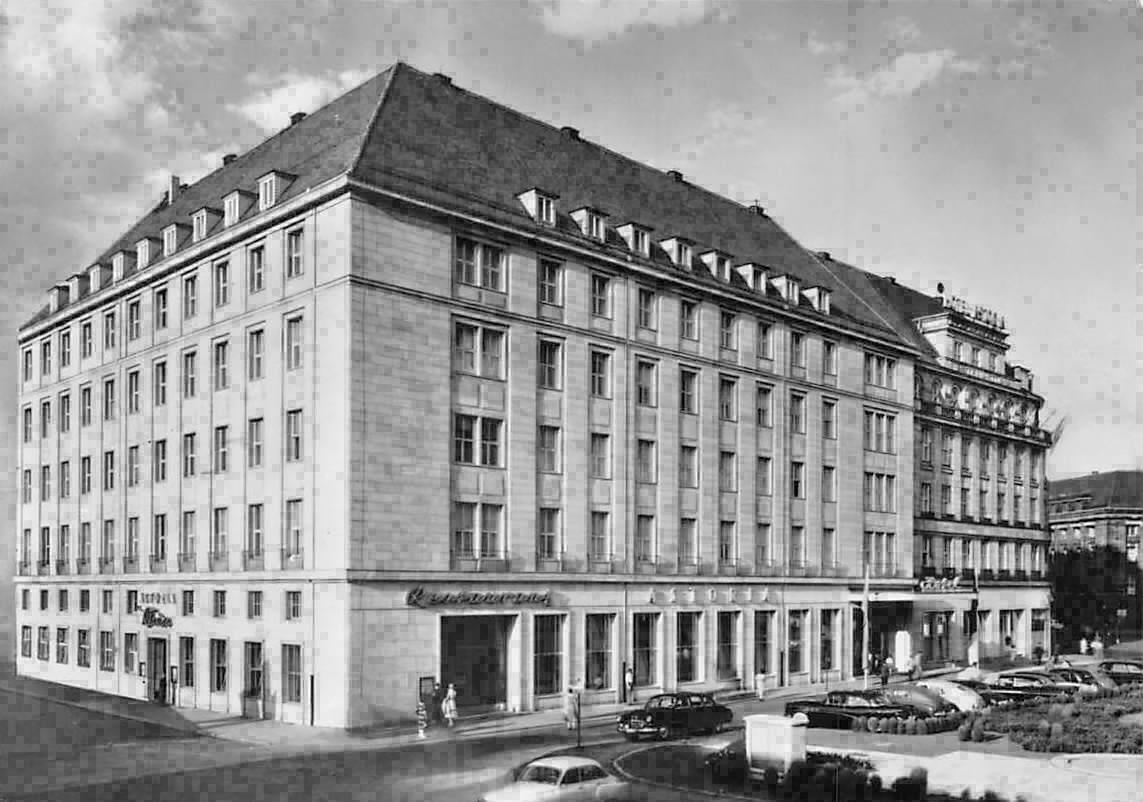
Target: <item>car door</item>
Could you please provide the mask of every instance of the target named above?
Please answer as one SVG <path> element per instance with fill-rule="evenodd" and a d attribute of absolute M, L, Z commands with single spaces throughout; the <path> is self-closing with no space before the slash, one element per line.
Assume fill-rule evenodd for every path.
<path fill-rule="evenodd" d="M 700 695 L 691 695 L 692 713 L 692 729 L 696 731 L 702 732 L 713 729 L 715 724 L 714 717 L 714 707 L 713 700 L 708 697 Z"/>
<path fill-rule="evenodd" d="M 680 734 L 689 734 L 692 711 L 689 695 L 685 694 L 679 694 L 676 698 L 675 706 L 672 711 L 672 720 L 675 731 Z"/>
<path fill-rule="evenodd" d="M 580 780 L 581 794 L 577 798 L 585 800 L 593 800 L 607 797 L 607 786 L 612 785 L 614 781 L 609 775 L 600 768 L 595 766 L 582 766 L 580 770 Z"/>
<path fill-rule="evenodd" d="M 560 781 L 557 799 L 561 802 L 586 802 L 591 798 L 589 793 L 585 793 L 585 786 L 583 782 L 582 769 L 578 767 L 572 767 L 565 771 Z"/>

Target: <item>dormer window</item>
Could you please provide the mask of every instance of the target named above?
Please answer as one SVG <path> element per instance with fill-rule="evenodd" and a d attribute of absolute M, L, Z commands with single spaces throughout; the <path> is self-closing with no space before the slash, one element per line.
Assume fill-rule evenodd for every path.
<path fill-rule="evenodd" d="M 552 226 L 556 225 L 556 201 L 559 195 L 536 188 L 532 188 L 518 195 L 517 198 L 523 206 L 530 217 L 541 225 Z"/>
<path fill-rule="evenodd" d="M 757 293 L 765 296 L 767 276 L 766 270 L 763 266 L 753 263 L 738 264 L 734 269 L 748 286 Z"/>
<path fill-rule="evenodd" d="M 819 286 L 815 286 L 806 289 L 805 294 L 808 299 L 815 310 L 824 314 L 829 314 L 830 310 L 830 300 L 831 292 L 826 288 Z"/>
<path fill-rule="evenodd" d="M 587 235 L 593 239 L 604 240 L 604 225 L 603 218 L 599 215 L 593 212 L 589 212 L 587 216 L 588 228 Z"/>
<path fill-rule="evenodd" d="M 224 226 L 229 227 L 238 222 L 240 215 L 240 196 L 238 192 L 234 192 L 224 198 Z"/>
<path fill-rule="evenodd" d="M 552 198 L 541 195 L 537 195 L 537 205 L 536 218 L 539 223 L 546 225 L 555 225 L 555 204 Z"/>
<path fill-rule="evenodd" d="M 196 212 L 192 218 L 192 238 L 193 242 L 198 242 L 205 238 L 207 227 L 207 214 L 205 208 Z"/>
<path fill-rule="evenodd" d="M 783 299 L 792 304 L 797 305 L 800 299 L 801 287 L 799 280 L 789 275 L 781 275 L 773 278 L 774 285 L 780 293 Z"/>
<path fill-rule="evenodd" d="M 650 229 L 631 222 L 616 227 L 616 231 L 632 251 L 646 257 L 650 255 Z"/>
<path fill-rule="evenodd" d="M 259 179 L 258 186 L 258 201 L 259 211 L 264 211 L 272 206 L 276 203 L 278 195 L 278 175 L 273 173 Z"/>
<path fill-rule="evenodd" d="M 719 280 L 726 282 L 730 282 L 730 257 L 718 251 L 711 250 L 706 252 L 701 255 L 702 260 L 712 275 Z"/>
<path fill-rule="evenodd" d="M 632 235 L 632 250 L 644 255 L 648 254 L 649 238 L 647 232 L 639 229 L 634 229 Z"/>
<path fill-rule="evenodd" d="M 163 256 L 165 257 L 174 254 L 177 248 L 178 240 L 178 228 L 174 225 L 170 225 L 163 230 L 162 238 L 163 246 Z"/>
<path fill-rule="evenodd" d="M 125 253 L 119 252 L 112 257 L 112 273 L 114 280 L 119 280 L 124 276 L 125 266 Z"/>
<path fill-rule="evenodd" d="M 692 254 L 690 245 L 682 242 L 677 242 L 675 252 L 675 262 L 679 265 L 689 269 L 692 261 Z"/>
<path fill-rule="evenodd" d="M 579 226 L 582 233 L 586 236 L 598 241 L 605 241 L 605 235 L 606 231 L 605 222 L 606 215 L 601 211 L 587 207 L 583 207 L 572 212 L 571 216 Z"/>
<path fill-rule="evenodd" d="M 150 240 L 145 239 L 140 241 L 136 244 L 136 254 L 137 264 L 140 269 L 147 267 L 150 263 L 151 257 L 151 253 Z"/>

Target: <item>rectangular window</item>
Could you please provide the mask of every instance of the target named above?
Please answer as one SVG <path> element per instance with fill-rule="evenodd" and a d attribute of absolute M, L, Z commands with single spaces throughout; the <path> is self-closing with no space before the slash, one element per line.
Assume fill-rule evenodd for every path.
<path fill-rule="evenodd" d="M 282 644 L 282 670 L 283 674 L 282 687 L 282 694 L 283 702 L 294 704 L 302 702 L 302 667 L 301 646 L 297 644 Z"/>
<path fill-rule="evenodd" d="M 639 288 L 637 292 L 637 324 L 639 328 L 655 331 L 657 327 L 657 309 L 656 296 L 653 290 Z"/>
<path fill-rule="evenodd" d="M 224 306 L 228 304 L 230 295 L 230 284 L 229 267 L 228 262 L 223 261 L 214 264 L 213 268 L 214 284 L 214 305 L 216 308 Z"/>
<path fill-rule="evenodd" d="M 197 365 L 196 352 L 189 351 L 184 353 L 182 357 L 183 366 L 183 398 L 193 398 L 196 393 L 196 381 Z"/>
<path fill-rule="evenodd" d="M 680 412 L 686 414 L 698 414 L 698 387 L 699 375 L 697 371 L 681 368 L 680 373 Z"/>
<path fill-rule="evenodd" d="M 539 297 L 540 303 L 555 306 L 563 306 L 563 265 L 557 261 L 541 258 L 539 262 Z"/>
<path fill-rule="evenodd" d="M 286 620 L 297 620 L 301 618 L 301 612 L 302 608 L 301 601 L 301 591 L 286 591 L 285 596 L 285 616 Z"/>
<path fill-rule="evenodd" d="M 81 421 L 81 426 L 87 426 L 91 424 L 92 420 L 92 409 L 93 405 L 92 398 L 92 387 L 89 385 L 81 388 L 80 393 Z"/>
<path fill-rule="evenodd" d="M 168 325 L 168 291 L 165 287 L 155 290 L 153 301 L 154 327 L 156 331 L 166 329 Z"/>
<path fill-rule="evenodd" d="M 591 316 L 607 319 L 611 319 L 611 281 L 609 277 L 598 274 L 591 274 Z"/>
<path fill-rule="evenodd" d="M 211 673 L 210 688 L 211 692 L 226 692 L 227 686 L 228 652 L 226 640 L 218 639 L 210 639 L 210 661 Z"/>
<path fill-rule="evenodd" d="M 552 426 L 540 426 L 538 436 L 538 455 L 539 461 L 538 468 L 541 472 L 556 473 L 562 472 L 562 458 L 560 446 L 560 428 Z"/>
<path fill-rule="evenodd" d="M 247 619 L 256 620 L 262 617 L 262 591 L 247 591 Z"/>
<path fill-rule="evenodd" d="M 183 277 L 183 316 L 184 320 L 189 320 L 194 318 L 197 313 L 197 275 L 191 274 Z"/>
<path fill-rule="evenodd" d="M 805 396 L 793 392 L 790 396 L 790 429 L 792 433 L 801 434 L 805 434 L 806 428 L 805 406 L 806 402 Z"/>
<path fill-rule="evenodd" d="M 756 424 L 760 427 L 764 427 L 769 428 L 772 424 L 772 389 L 768 386 L 758 385 L 756 388 Z"/>
<path fill-rule="evenodd" d="M 612 669 L 612 627 L 614 614 L 586 614 L 585 636 L 585 677 L 589 688 L 598 690 L 614 687 Z"/>
<path fill-rule="evenodd" d="M 680 487 L 689 488 L 697 488 L 699 479 L 698 448 L 692 445 L 682 445 L 680 449 L 679 472 L 679 481 Z"/>
<path fill-rule="evenodd" d="M 865 383 L 871 385 L 889 389 L 895 389 L 895 382 L 896 360 L 878 355 L 865 354 Z"/>
<path fill-rule="evenodd" d="M 718 554 L 718 564 L 724 566 L 733 566 L 737 560 L 737 548 L 736 523 L 732 521 L 721 521 L 719 527 Z"/>
<path fill-rule="evenodd" d="M 699 340 L 699 323 L 698 319 L 699 307 L 698 303 L 694 301 L 683 299 L 680 303 L 680 334 L 683 339 L 695 341 Z"/>
<path fill-rule="evenodd" d="M 822 501 L 828 503 L 836 502 L 836 470 L 834 466 L 826 465 L 822 467 Z"/>
<path fill-rule="evenodd" d="M 562 343 L 558 341 L 546 340 L 540 340 L 538 346 L 538 364 L 539 368 L 538 383 L 541 388 L 555 390 L 562 390 Z"/>
<path fill-rule="evenodd" d="M 106 379 L 103 384 L 103 416 L 104 420 L 111 420 L 115 418 L 116 414 L 116 388 L 114 379 Z"/>
<path fill-rule="evenodd" d="M 806 548 L 804 532 L 804 527 L 800 526 L 792 526 L 790 529 L 789 550 L 790 566 L 796 568 L 804 567 L 806 563 Z"/>
<path fill-rule="evenodd" d="M 757 332 L 757 354 L 759 358 L 768 360 L 773 358 L 773 327 L 771 323 L 764 321 L 759 321 Z"/>
<path fill-rule="evenodd" d="M 303 330 L 303 318 L 299 316 L 294 316 L 286 319 L 285 349 L 286 353 L 286 367 L 288 371 L 298 369 L 302 366 Z"/>
<path fill-rule="evenodd" d="M 656 363 L 640 360 L 636 364 L 636 404 L 643 406 L 654 407 L 657 403 Z"/>
<path fill-rule="evenodd" d="M 832 440 L 837 438 L 837 405 L 835 400 L 829 399 L 822 399 L 822 426 L 823 438 Z"/>
<path fill-rule="evenodd" d="M 803 333 L 795 331 L 791 331 L 791 351 L 790 355 L 792 367 L 805 369 L 806 365 L 806 339 Z"/>
<path fill-rule="evenodd" d="M 213 373 L 214 387 L 215 391 L 226 389 L 229 385 L 229 343 L 226 341 L 220 341 L 213 344 L 213 365 L 214 369 Z"/>
<path fill-rule="evenodd" d="M 592 396 L 600 398 L 610 398 L 611 391 L 610 382 L 610 352 L 592 350 L 590 354 L 590 388 Z"/>
<path fill-rule="evenodd" d="M 720 377 L 719 384 L 719 414 L 721 420 L 732 421 L 737 420 L 737 382 L 734 378 Z"/>
<path fill-rule="evenodd" d="M 590 461 L 592 478 L 610 478 L 610 437 L 606 434 L 593 432 L 590 437 Z"/>
<path fill-rule="evenodd" d="M 44 626 L 38 628 L 37 635 L 37 659 L 44 661 L 50 660 L 50 631 L 49 627 Z"/>
<path fill-rule="evenodd" d="M 295 228 L 286 233 L 286 275 L 287 279 L 299 277 L 304 274 L 304 232 L 302 228 Z"/>
<path fill-rule="evenodd" d="M 156 361 L 153 367 L 153 402 L 155 407 L 159 407 L 166 404 L 167 383 L 167 365 L 165 361 Z"/>
<path fill-rule="evenodd" d="M 774 673 L 773 648 L 774 618 L 776 614 L 772 611 L 754 611 L 754 665 L 755 673 L 766 675 Z"/>
<path fill-rule="evenodd" d="M 213 617 L 226 617 L 226 591 L 222 590 L 214 590 L 212 597 L 213 601 L 212 610 Z"/>
<path fill-rule="evenodd" d="M 92 356 L 93 352 L 93 325 L 91 321 L 85 321 L 81 326 L 81 358 L 88 358 Z M 31 361 L 30 350 L 27 354 L 26 364 L 27 372 L 30 375 L 30 367 Z"/>
<path fill-rule="evenodd" d="M 100 671 L 111 672 L 115 671 L 114 652 L 115 654 L 114 636 L 113 632 L 100 630 L 99 635 L 100 663 L 99 667 Z"/>
<path fill-rule="evenodd" d="M 506 257 L 505 253 L 501 248 L 486 244 L 482 244 L 466 238 L 457 237 L 455 244 L 455 278 L 458 283 L 480 287 L 498 292 L 504 292 Z"/>
<path fill-rule="evenodd" d="M 657 640 L 659 614 L 655 613 L 636 613 L 633 617 L 633 653 L 634 665 L 633 670 L 635 687 L 654 686 L 657 681 Z"/>
<path fill-rule="evenodd" d="M 129 302 L 127 310 L 128 314 L 128 341 L 135 341 L 139 339 L 141 335 L 141 302 L 137 299 Z"/>
<path fill-rule="evenodd" d="M 737 350 L 737 318 L 733 313 L 722 311 L 720 314 L 720 347 L 724 349 L 733 350 Z"/>
<path fill-rule="evenodd" d="M 247 352 L 248 380 L 255 381 L 262 379 L 264 374 L 264 359 L 265 337 L 264 330 L 259 328 L 248 332 L 247 337 Z"/>
<path fill-rule="evenodd" d="M 127 487 L 133 487 L 137 485 L 139 481 L 139 446 L 130 446 L 127 453 L 126 477 Z"/>
<path fill-rule="evenodd" d="M 805 498 L 805 463 L 798 461 L 791 462 L 790 482 L 791 494 L 792 498 Z"/>
<path fill-rule="evenodd" d="M 195 598 L 193 590 L 183 590 L 181 596 L 181 615 L 186 616 L 193 616 L 195 612 Z"/>
<path fill-rule="evenodd" d="M 929 514 L 933 513 L 933 505 L 932 484 L 928 482 L 922 482 L 920 488 L 920 505 L 922 514 Z"/>
<path fill-rule="evenodd" d="M 721 451 L 719 457 L 719 487 L 722 492 L 737 492 L 737 466 L 736 453 L 728 451 Z"/>
<path fill-rule="evenodd" d="M 220 426 L 214 428 L 213 451 L 214 458 L 213 463 L 213 471 L 216 473 L 225 473 L 228 469 L 228 426 Z"/>
<path fill-rule="evenodd" d="M 134 414 L 140 412 L 141 402 L 141 375 L 139 369 L 131 370 L 127 375 L 128 383 L 127 395 L 128 393 L 128 414 Z"/>
<path fill-rule="evenodd" d="M 772 457 L 764 456 L 758 458 L 757 463 L 756 481 L 757 489 L 757 495 L 762 495 L 767 496 L 772 494 Z"/>
<path fill-rule="evenodd" d="M 505 334 L 503 331 L 461 323 L 457 323 L 454 334 L 454 360 L 459 372 L 468 373 L 491 379 L 503 379 L 504 349 Z"/>
<path fill-rule="evenodd" d="M 637 562 L 651 563 L 655 561 L 655 520 L 653 515 L 637 515 L 636 524 L 635 558 Z"/>
<path fill-rule="evenodd" d="M 104 314 L 103 320 L 104 346 L 104 350 L 111 350 L 115 348 L 117 339 L 116 314 L 113 310 Z"/>
<path fill-rule="evenodd" d="M 248 420 L 247 435 L 247 447 L 248 467 L 253 468 L 257 468 L 262 466 L 263 456 L 263 418 L 256 418 Z"/>
<path fill-rule="evenodd" d="M 103 457 L 103 490 L 108 491 L 113 490 L 115 486 L 115 455 L 114 451 L 105 451 Z"/>
<path fill-rule="evenodd" d="M 836 530 L 831 528 L 823 528 L 822 532 L 821 549 L 821 563 L 823 568 L 834 568 L 837 564 L 837 553 Z"/>
<path fill-rule="evenodd" d="M 69 630 L 65 627 L 58 627 L 56 631 L 56 663 L 65 664 L 68 662 L 68 636 Z"/>
<path fill-rule="evenodd" d="M 701 664 L 699 651 L 701 640 L 701 612 L 681 612 L 676 614 L 676 682 L 681 683 L 692 682 L 700 680 L 699 668 Z"/>
<path fill-rule="evenodd" d="M 716 672 L 718 680 L 727 680 L 737 678 L 740 672 L 738 665 L 738 635 L 740 614 L 735 611 L 719 611 L 717 617 L 717 631 Z"/>
<path fill-rule="evenodd" d="M 933 447 L 932 430 L 928 427 L 921 427 L 921 459 L 922 463 L 931 464 L 932 460 L 932 445 Z"/>
<path fill-rule="evenodd" d="M 837 347 L 836 343 L 824 339 L 822 344 L 823 366 L 823 374 L 837 376 Z"/>
<path fill-rule="evenodd" d="M 639 439 L 637 443 L 636 465 L 637 471 L 637 481 L 645 483 L 655 483 L 657 479 L 657 471 L 655 449 L 655 440 Z"/>
<path fill-rule="evenodd" d="M 41 375 L 46 377 L 50 375 L 51 371 L 51 341 L 44 341 L 41 345 Z"/>
<path fill-rule="evenodd" d="M 589 560 L 599 562 L 604 562 L 611 559 L 610 546 L 610 517 L 607 511 L 592 511 L 589 550 Z"/>
<path fill-rule="evenodd" d="M 560 510 L 556 508 L 540 508 L 539 513 L 537 555 L 540 559 L 549 560 L 559 559 L 562 555 L 560 520 Z"/>
<path fill-rule="evenodd" d="M 197 470 L 196 461 L 197 457 L 196 438 L 196 434 L 193 433 L 183 434 L 182 443 L 182 454 L 183 470 L 182 472 L 184 477 L 191 477 L 195 475 Z"/>
<path fill-rule="evenodd" d="M 183 688 L 195 688 L 195 643 L 193 637 L 185 636 L 179 636 L 179 663 L 180 671 L 179 681 Z"/>
<path fill-rule="evenodd" d="M 302 411 L 297 409 L 286 411 L 286 462 L 297 462 L 303 459 L 302 435 L 303 422 L 302 417 Z"/>
<path fill-rule="evenodd" d="M 248 558 L 257 558 L 263 556 L 263 504 L 248 504 L 245 551 Z"/>
<path fill-rule="evenodd" d="M 138 658 L 138 633 L 124 633 L 124 672 L 128 674 L 135 674 Z"/>
<path fill-rule="evenodd" d="M 694 566 L 698 564 L 698 538 L 697 521 L 693 518 L 681 518 L 679 529 L 679 564 L 685 566 Z"/>
<path fill-rule="evenodd" d="M 867 450 L 884 453 L 895 453 L 895 438 L 896 416 L 887 413 L 868 410 L 865 410 L 863 431 L 864 447 Z"/>
<path fill-rule="evenodd" d="M 788 613 L 788 631 L 787 642 L 789 670 L 789 674 L 801 673 L 806 671 L 804 648 L 805 623 L 807 611 L 803 610 L 793 610 Z"/>
<path fill-rule="evenodd" d="M 833 669 L 837 663 L 835 651 L 838 643 L 837 636 L 837 630 L 838 610 L 821 610 L 820 627 L 820 643 L 819 647 L 820 667 L 821 671 L 828 671 Z"/>

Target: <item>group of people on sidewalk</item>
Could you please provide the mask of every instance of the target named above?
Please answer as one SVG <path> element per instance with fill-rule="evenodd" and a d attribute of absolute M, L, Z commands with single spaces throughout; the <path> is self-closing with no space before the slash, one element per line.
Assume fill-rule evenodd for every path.
<path fill-rule="evenodd" d="M 442 684 L 437 681 L 429 698 L 422 700 L 427 712 L 428 721 L 426 723 L 432 726 L 441 726 L 454 727 L 458 716 L 457 711 L 457 693 L 454 683 L 449 683 L 446 690 L 442 688 Z"/>
<path fill-rule="evenodd" d="M 879 676 L 882 686 L 886 686 L 894 673 L 906 673 L 911 681 L 919 680 L 923 675 L 922 665 L 923 661 L 922 655 L 918 653 L 906 661 L 900 672 L 898 670 L 892 655 L 886 654 L 880 656 L 871 652 L 868 663 L 868 673 L 873 676 Z"/>

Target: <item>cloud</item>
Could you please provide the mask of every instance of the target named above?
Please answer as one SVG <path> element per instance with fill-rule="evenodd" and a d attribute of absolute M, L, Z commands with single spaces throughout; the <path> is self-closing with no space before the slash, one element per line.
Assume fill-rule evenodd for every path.
<path fill-rule="evenodd" d="M 839 91 L 834 101 L 846 108 L 862 108 L 875 98 L 897 98 L 915 95 L 928 86 L 935 83 L 945 74 L 971 75 L 977 74 L 982 70 L 979 62 L 960 58 L 954 49 L 945 49 L 921 52 L 909 51 L 894 57 L 888 64 L 863 75 L 842 67 L 834 71 L 828 82 Z"/>
<path fill-rule="evenodd" d="M 713 0 L 533 0 L 533 4 L 539 9 L 542 24 L 551 32 L 562 37 L 591 43 L 603 40 L 613 40 L 636 29 L 645 27 L 658 28 L 682 27 L 700 22 L 714 17 L 720 4 Z"/>
<path fill-rule="evenodd" d="M 821 39 L 818 35 L 816 31 L 811 30 L 808 34 L 803 34 L 802 41 L 803 45 L 812 55 L 817 56 L 827 55 L 828 56 L 837 55 L 843 52 L 847 49 L 846 43 L 839 41 L 829 41 Z"/>
<path fill-rule="evenodd" d="M 307 75 L 291 72 L 276 77 L 255 73 L 246 80 L 257 92 L 244 101 L 227 105 L 228 110 L 245 117 L 267 132 L 283 129 L 288 124 L 290 114 L 299 111 L 310 112 L 320 107 L 346 91 L 362 83 L 370 77 L 370 73 L 360 70 L 348 70 L 329 77 Z"/>

